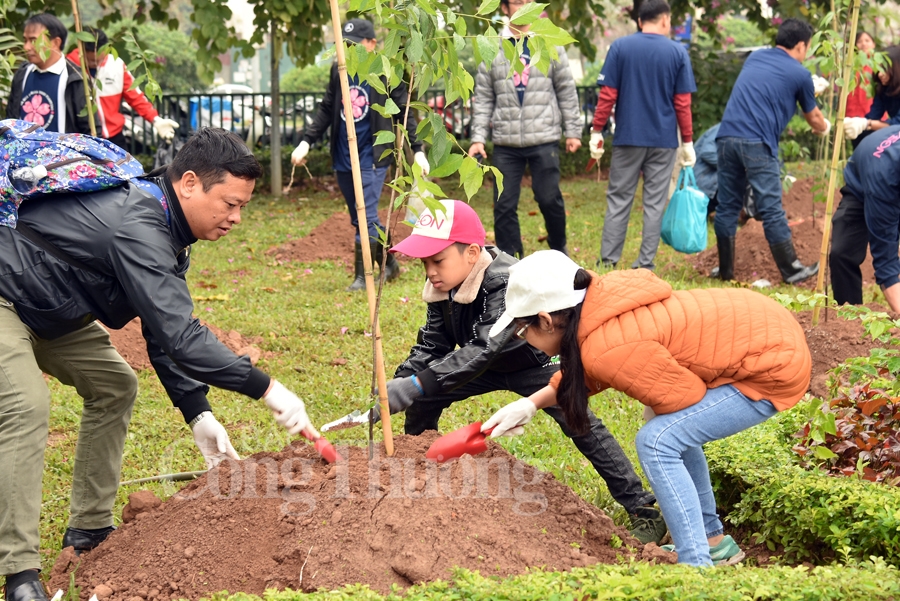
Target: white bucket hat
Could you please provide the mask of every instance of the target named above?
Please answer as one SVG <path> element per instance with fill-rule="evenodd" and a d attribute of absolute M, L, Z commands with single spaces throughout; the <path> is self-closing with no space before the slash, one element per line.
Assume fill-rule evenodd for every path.
<path fill-rule="evenodd" d="M 586 289 L 574 290 L 574 277 L 581 267 L 560 251 L 552 250 L 544 250 L 530 255 L 510 267 L 505 300 L 506 309 L 489 331 L 489 336 L 494 337 L 506 330 L 514 319 L 532 316 L 542 311 L 549 313 L 576 306 L 585 299 Z"/>

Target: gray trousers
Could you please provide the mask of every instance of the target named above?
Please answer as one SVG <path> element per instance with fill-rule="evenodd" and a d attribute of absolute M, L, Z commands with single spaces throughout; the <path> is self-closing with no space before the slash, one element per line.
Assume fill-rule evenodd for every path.
<path fill-rule="evenodd" d="M 642 241 L 639 256 L 631 266 L 653 269 L 660 239 L 661 223 L 668 197 L 669 181 L 675 164 L 677 149 L 628 146 L 613 146 L 607 197 L 607 206 L 603 229 L 600 259 L 604 263 L 617 264 L 621 258 L 631 211 L 639 179 L 643 171 L 643 214 Z"/>
<path fill-rule="evenodd" d="M 40 339 L 21 321 L 12 305 L 0 297 L 0 576 L 41 567 L 39 548 L 39 527 L 42 498 L 42 477 L 48 432 L 51 397 L 42 371 L 75 388 L 84 401 L 74 460 L 73 479 L 69 526 L 89 530 L 113 525 L 112 512 L 120 474 L 124 444 L 138 385 L 136 374 L 111 345 L 108 333 L 97 322 L 55 340 Z"/>

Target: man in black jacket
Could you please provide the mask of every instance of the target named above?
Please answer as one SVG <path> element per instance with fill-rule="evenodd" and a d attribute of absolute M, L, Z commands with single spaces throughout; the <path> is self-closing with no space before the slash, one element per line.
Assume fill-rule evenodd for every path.
<path fill-rule="evenodd" d="M 350 91 L 359 156 L 369 240 L 374 261 L 380 265 L 383 258 L 383 247 L 379 242 L 378 230 L 385 230 L 378 218 L 378 203 L 389 165 L 393 162 L 393 151 L 384 157 L 384 152 L 393 150 L 393 143 L 374 144 L 378 131 L 393 131 L 395 121 L 401 123 L 406 112 L 407 86 L 403 83 L 389 90 L 389 96 L 399 109 L 394 118 L 382 116 L 372 105 L 385 106 L 389 97 L 353 76 L 350 80 Z M 360 231 L 357 216 L 355 191 L 352 176 L 347 132 L 338 67 L 336 62 L 332 67 L 328 89 L 318 109 L 314 122 L 304 133 L 303 139 L 292 154 L 292 162 L 296 165 L 302 164 L 312 144 L 318 141 L 329 127 L 331 131 L 331 156 L 337 180 L 347 204 L 352 225 L 356 229 L 355 244 L 355 277 L 347 291 L 365 290 L 365 279 Z M 343 40 L 364 46 L 371 53 L 377 44 L 374 26 L 370 21 L 358 18 L 347 21 L 343 28 Z M 415 135 L 417 123 L 411 113 L 407 122 L 407 135 L 415 154 L 415 161 L 421 168 L 423 177 L 429 170 L 429 164 Z M 399 276 L 400 268 L 392 255 L 388 255 L 385 268 L 387 281 Z"/>
<path fill-rule="evenodd" d="M 84 85 L 80 69 L 62 54 L 67 35 L 66 28 L 58 18 L 47 13 L 31 16 L 26 22 L 24 30 L 24 49 L 28 61 L 15 72 L 7 104 L 6 113 L 7 118 L 20 119 L 34 123 L 49 131 L 90 134 L 89 121 L 84 109 L 86 104 Z"/>
<path fill-rule="evenodd" d="M 26 201 L 19 207 L 17 228 L 0 227 L 0 512 L 0 575 L 6 575 L 6 601 L 42 601 L 47 598 L 37 576 L 40 565 L 38 528 L 42 496 L 41 479 L 49 419 L 50 395 L 42 370 L 75 389 L 85 399 L 75 456 L 70 519 L 62 544 L 81 551 L 97 547 L 113 529 L 113 506 L 120 474 L 125 437 L 138 389 L 134 372 L 117 353 L 99 322 L 116 329 L 140 316 L 149 357 L 164 388 L 193 431 L 194 438 L 210 468 L 225 458 L 238 458 L 222 425 L 214 418 L 207 400 L 208 384 L 265 400 L 278 422 L 294 434 L 319 437 L 307 418 L 303 402 L 279 383 L 252 365 L 248 356 L 236 356 L 192 315 L 193 303 L 184 277 L 189 266 L 190 245 L 199 239 L 215 241 L 241 221 L 241 210 L 248 202 L 262 167 L 238 136 L 220 129 L 205 129 L 188 141 L 162 176 L 133 181 L 121 187 L 88 194 L 62 194 Z"/>

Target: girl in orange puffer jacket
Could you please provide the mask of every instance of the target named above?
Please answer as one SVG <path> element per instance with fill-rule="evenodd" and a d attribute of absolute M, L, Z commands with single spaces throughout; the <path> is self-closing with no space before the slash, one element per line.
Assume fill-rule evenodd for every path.
<path fill-rule="evenodd" d="M 796 404 L 808 390 L 812 361 L 803 331 L 790 312 L 768 297 L 746 289 L 704 289 L 673 291 L 670 285 L 647 270 L 615 271 L 603 276 L 586 271 L 558 251 L 540 251 L 511 266 L 505 310 L 490 335 L 517 336 L 551 356 L 559 354 L 562 368 L 546 388 L 504 407 L 482 426 L 484 431 L 494 426 L 493 436 L 520 434 L 537 409 L 558 404 L 573 429 L 585 425 L 589 396 L 611 387 L 637 399 L 656 414 L 639 431 L 636 438 L 638 455 L 672 535 L 680 562 L 698 566 L 737 562 L 744 556 L 731 537 L 726 536 L 718 516 L 702 444 L 743 431 Z"/>

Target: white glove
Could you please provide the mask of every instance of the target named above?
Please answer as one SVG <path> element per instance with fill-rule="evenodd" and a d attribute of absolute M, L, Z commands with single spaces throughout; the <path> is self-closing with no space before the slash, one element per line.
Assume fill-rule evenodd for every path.
<path fill-rule="evenodd" d="M 824 131 L 817 131 L 813 133 L 816 135 L 823 136 L 827 136 L 829 133 L 831 129 L 832 125 L 830 121 L 826 118 L 823 118 L 823 119 L 825 123 L 825 127 Z"/>
<path fill-rule="evenodd" d="M 814 95 L 818 96 L 827 90 L 830 84 L 829 84 L 828 80 L 822 77 L 812 73 L 812 77 L 814 88 Z"/>
<path fill-rule="evenodd" d="M 291 154 L 291 160 L 294 165 L 300 165 L 307 155 L 309 151 L 310 147 L 309 143 L 305 141 L 301 141 L 300 143 Z"/>
<path fill-rule="evenodd" d="M 696 163 L 696 154 L 692 142 L 686 142 L 682 144 L 680 152 L 680 160 L 683 167 L 693 167 Z"/>
<path fill-rule="evenodd" d="M 271 390 L 263 397 L 268 407 L 273 411 L 276 423 L 286 428 L 290 434 L 295 435 L 303 431 L 309 433 L 314 440 L 321 436 L 312 426 L 305 410 L 304 402 L 277 381 L 273 381 Z"/>
<path fill-rule="evenodd" d="M 419 151 L 415 153 L 414 158 L 414 162 L 420 166 L 422 171 L 422 176 L 427 176 L 430 170 L 430 166 L 426 156 L 424 152 Z"/>
<path fill-rule="evenodd" d="M 599 161 L 602 157 L 604 153 L 603 142 L 604 144 L 603 134 L 600 132 L 592 132 L 590 138 L 589 147 L 591 158 Z"/>
<path fill-rule="evenodd" d="M 491 438 L 496 438 L 500 436 L 516 436 L 524 433 L 524 426 L 533 418 L 537 411 L 537 408 L 529 398 L 522 398 L 505 406 L 499 410 L 486 422 L 481 427 L 482 432 L 494 427 Z"/>
<path fill-rule="evenodd" d="M 845 137 L 849 140 L 855 140 L 864 131 L 868 128 L 868 122 L 869 120 L 863 117 L 845 117 L 843 122 Z"/>
<path fill-rule="evenodd" d="M 161 138 L 167 141 L 173 139 L 175 135 L 175 129 L 179 129 L 179 124 L 173 120 L 157 116 L 153 121 L 152 124 L 156 134 Z"/>
<path fill-rule="evenodd" d="M 215 468 L 223 459 L 230 459 L 239 460 L 240 458 L 231 443 L 226 429 L 218 422 L 211 412 L 205 411 L 198 416 L 199 420 L 195 422 L 192 429 L 194 440 L 205 460 L 207 469 Z"/>

